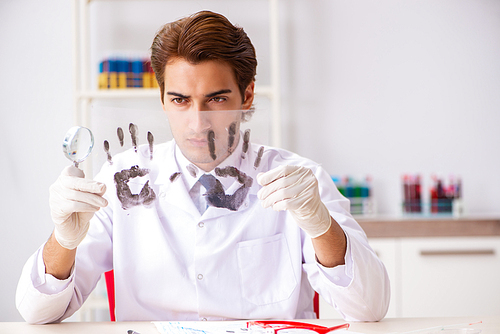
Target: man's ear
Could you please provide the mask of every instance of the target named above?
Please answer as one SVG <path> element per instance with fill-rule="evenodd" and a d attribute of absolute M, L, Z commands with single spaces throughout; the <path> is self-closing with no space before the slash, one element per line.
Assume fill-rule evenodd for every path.
<path fill-rule="evenodd" d="M 253 103 L 254 98 L 255 94 L 254 90 L 255 86 L 255 82 L 253 80 L 247 87 L 246 89 L 245 89 L 243 102 L 242 107 L 243 110 L 247 110 L 250 109 Z"/>
<path fill-rule="evenodd" d="M 163 111 L 165 112 L 163 113 L 168 113 L 166 112 L 165 103 L 162 101 L 161 103 Z"/>

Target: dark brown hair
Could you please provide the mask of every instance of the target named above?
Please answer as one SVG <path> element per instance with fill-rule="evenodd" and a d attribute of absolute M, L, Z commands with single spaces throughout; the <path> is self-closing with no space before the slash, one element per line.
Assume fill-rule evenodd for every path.
<path fill-rule="evenodd" d="M 164 25 L 157 33 L 151 47 L 151 63 L 161 91 L 161 99 L 163 104 L 165 86 L 164 79 L 165 67 L 170 60 L 180 56 L 194 65 L 207 60 L 213 60 L 222 61 L 230 65 L 234 72 L 235 77 L 242 99 L 244 99 L 246 87 L 255 79 L 257 62 L 254 48 L 249 38 L 243 29 L 234 25 L 223 15 L 207 11 L 201 11 L 192 15 Z"/>

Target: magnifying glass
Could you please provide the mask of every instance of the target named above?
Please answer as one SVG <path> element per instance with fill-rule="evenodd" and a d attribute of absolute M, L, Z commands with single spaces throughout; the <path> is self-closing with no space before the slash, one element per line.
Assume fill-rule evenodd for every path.
<path fill-rule="evenodd" d="M 93 148 L 94 144 L 94 138 L 92 133 L 90 129 L 84 127 L 78 126 L 74 126 L 68 130 L 63 141 L 63 151 L 66 157 L 73 162 L 74 166 L 78 168 L 79 163 L 83 162 L 90 154 Z"/>

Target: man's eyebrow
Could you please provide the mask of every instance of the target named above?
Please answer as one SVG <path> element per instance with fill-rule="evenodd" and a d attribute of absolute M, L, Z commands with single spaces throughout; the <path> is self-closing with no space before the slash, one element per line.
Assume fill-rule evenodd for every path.
<path fill-rule="evenodd" d="M 206 94 L 205 97 L 209 98 L 222 94 L 229 93 L 233 92 L 229 89 L 221 89 L 221 90 L 213 92 L 213 93 Z"/>
<path fill-rule="evenodd" d="M 167 95 L 170 95 L 178 97 L 187 99 L 188 98 L 191 96 L 187 96 L 179 93 L 173 92 L 169 92 L 171 91 L 167 92 Z"/>

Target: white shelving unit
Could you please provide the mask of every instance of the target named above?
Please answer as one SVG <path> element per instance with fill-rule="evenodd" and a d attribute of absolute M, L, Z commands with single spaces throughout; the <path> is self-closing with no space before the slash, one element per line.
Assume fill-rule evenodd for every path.
<path fill-rule="evenodd" d="M 92 122 L 91 117 L 91 108 L 93 103 L 98 100 L 105 100 L 110 101 L 128 99 L 160 99 L 159 89 L 128 89 L 98 90 L 92 81 L 92 73 L 96 71 L 91 62 L 91 31 L 90 27 L 92 3 L 105 1 L 119 3 L 128 0 L 73 0 L 73 14 L 74 24 L 73 28 L 74 88 L 74 124 L 83 126 L 90 127 Z M 270 85 L 256 85 L 256 95 L 267 97 L 271 101 L 270 133 L 270 145 L 281 147 L 282 138 L 281 127 L 279 55 L 279 33 L 278 0 L 269 0 L 269 7 L 270 29 L 269 33 L 270 43 Z M 107 301 L 101 290 L 101 293 L 93 293 L 85 304 L 71 319 L 78 321 L 84 321 L 88 319 L 95 320 L 94 315 L 96 311 L 107 309 Z M 87 161 L 82 165 L 87 175 L 92 175 L 92 164 Z M 170 0 L 157 0 L 167 2 Z"/>
<path fill-rule="evenodd" d="M 91 68 L 90 51 L 91 44 L 90 27 L 90 7 L 93 2 L 103 1 L 120 2 L 120 0 L 73 0 L 74 26 L 74 48 L 73 52 L 74 62 L 74 123 L 83 126 L 89 126 L 91 122 L 90 109 L 93 100 L 104 99 L 110 100 L 135 98 L 144 99 L 159 98 L 159 89 L 131 89 L 99 90 L 93 87 L 91 80 L 91 73 L 97 69 Z M 270 85 L 256 86 L 256 94 L 271 99 L 271 145 L 281 147 L 282 141 L 280 100 L 279 43 L 279 23 L 278 0 L 269 0 L 269 6 L 270 30 L 269 34 L 270 40 L 270 73 Z"/>

